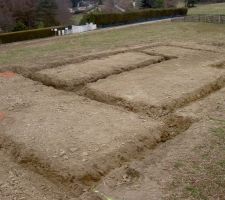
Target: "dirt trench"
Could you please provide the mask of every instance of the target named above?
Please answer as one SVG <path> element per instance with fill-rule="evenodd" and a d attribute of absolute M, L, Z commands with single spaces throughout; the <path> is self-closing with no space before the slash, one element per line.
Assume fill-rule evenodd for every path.
<path fill-rule="evenodd" d="M 119 109 L 123 112 L 130 113 L 134 113 L 145 121 L 151 120 L 155 120 L 159 121 L 161 125 L 150 131 L 154 135 L 149 135 L 149 132 L 135 135 L 132 142 L 125 142 L 122 147 L 118 147 L 112 152 L 104 154 L 104 157 L 96 157 L 95 169 L 92 165 L 84 165 L 87 169 L 78 175 L 67 166 L 62 166 L 66 173 L 61 173 L 57 166 L 48 161 L 41 155 L 36 153 L 34 149 L 26 148 L 25 143 L 19 142 L 12 137 L 6 134 L 8 130 L 2 126 L 0 136 L 0 148 L 9 153 L 10 157 L 23 168 L 27 171 L 31 171 L 52 182 L 56 187 L 61 188 L 62 192 L 69 195 L 66 197 L 59 197 L 66 199 L 78 198 L 86 193 L 99 182 L 99 181 L 113 170 L 120 167 L 133 160 L 142 160 L 145 156 L 147 150 L 155 148 L 158 144 L 166 141 L 187 130 L 195 120 L 191 118 L 178 116 L 174 113 L 177 109 L 197 100 L 201 99 L 222 88 L 225 84 L 225 75 L 218 76 L 212 81 L 190 92 L 157 107 L 142 103 L 138 103 L 121 98 L 118 98 L 114 95 L 110 96 L 91 88 L 92 84 L 99 83 L 121 76 L 131 73 L 136 73 L 136 70 L 147 70 L 157 68 L 157 64 L 172 62 L 177 59 L 176 55 L 167 55 L 159 53 L 155 53 L 148 52 L 147 55 L 156 56 L 162 56 L 159 60 L 153 62 L 152 60 L 133 65 L 128 66 L 104 75 L 89 79 L 85 82 L 77 86 L 69 87 L 58 84 L 55 84 L 47 79 L 42 79 L 37 76 L 32 74 L 33 72 L 24 70 L 21 68 L 14 68 L 14 71 L 32 79 L 32 80 L 39 81 L 44 84 L 43 88 L 50 85 L 55 87 L 61 89 L 63 93 L 68 93 L 73 96 L 74 95 L 66 90 L 71 91 L 81 89 L 77 94 L 85 97 L 81 101 L 102 102 L 96 104 L 100 105 L 104 104 L 115 110 Z M 101 57 L 117 55 L 129 51 L 136 52 L 142 52 L 149 48 L 149 46 L 119 51 L 112 53 L 101 54 Z M 100 58 L 98 54 L 97 56 L 72 60 L 77 64 L 89 60 Z M 53 69 L 60 67 L 64 67 L 60 64 L 56 66 L 49 66 Z M 202 51 L 199 49 L 195 49 L 185 48 L 189 50 Z M 6 122 L 10 123 L 10 118 L 7 118 Z M 224 69 L 219 65 L 218 70 Z M 53 95 L 57 98 L 57 92 Z M 40 103 L 37 100 L 36 104 Z M 62 65 L 69 63 L 62 63 Z M 27 112 L 25 107 L 25 114 Z M 49 91 L 54 89 L 50 88 Z M 12 114 L 12 120 L 14 120 Z"/>

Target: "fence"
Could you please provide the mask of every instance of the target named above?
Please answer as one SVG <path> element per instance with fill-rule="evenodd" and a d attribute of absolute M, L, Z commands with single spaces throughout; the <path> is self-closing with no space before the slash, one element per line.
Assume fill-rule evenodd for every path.
<path fill-rule="evenodd" d="M 71 31 L 71 33 L 79 33 L 89 31 L 96 30 L 97 29 L 97 25 L 92 23 L 88 24 L 88 22 L 86 25 L 76 26 L 73 25 Z"/>
<path fill-rule="evenodd" d="M 208 23 L 221 24 L 225 24 L 225 15 L 191 15 L 183 17 L 177 19 L 173 19 L 172 21 L 176 21 L 189 22 L 201 22 Z"/>

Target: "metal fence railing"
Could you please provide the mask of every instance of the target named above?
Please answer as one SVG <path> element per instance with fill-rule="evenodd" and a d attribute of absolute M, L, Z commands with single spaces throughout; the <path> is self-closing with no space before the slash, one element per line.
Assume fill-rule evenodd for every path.
<path fill-rule="evenodd" d="M 208 23 L 221 24 L 225 24 L 225 15 L 205 15 L 201 14 L 203 15 L 189 15 L 187 16 L 174 19 L 171 21 L 175 21 L 192 22 L 201 22 Z"/>

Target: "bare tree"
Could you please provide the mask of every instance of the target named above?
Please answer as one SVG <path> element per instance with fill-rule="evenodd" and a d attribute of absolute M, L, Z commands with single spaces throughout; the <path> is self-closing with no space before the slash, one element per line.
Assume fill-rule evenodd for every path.
<path fill-rule="evenodd" d="M 103 3 L 103 11 L 108 12 L 113 12 L 115 9 L 115 0 L 105 0 Z"/>
<path fill-rule="evenodd" d="M 104 0 L 103 2 L 104 8 L 103 10 L 107 12 L 121 12 L 129 10 L 133 8 L 133 1 L 131 0 Z"/>
<path fill-rule="evenodd" d="M 38 4 L 36 0 L 11 0 L 12 4 L 12 7 L 13 15 L 17 22 L 18 21 L 19 21 L 26 25 L 29 29 L 30 28 L 35 26 L 36 16 L 36 12 L 37 6 Z"/>
<path fill-rule="evenodd" d="M 133 1 L 131 0 L 116 0 L 116 4 L 120 6 L 122 8 L 127 11 L 128 10 L 132 9 L 133 7 Z"/>
<path fill-rule="evenodd" d="M 22 23 L 29 28 L 33 27 L 35 23 L 36 11 L 37 1 L 35 0 L 0 0 L 0 25 L 3 30 L 9 30 L 13 29 L 13 27 L 18 21 Z"/>
<path fill-rule="evenodd" d="M 178 3 L 178 0 L 165 0 L 164 2 L 164 6 L 167 8 L 169 8 L 176 7 Z"/>
<path fill-rule="evenodd" d="M 15 24 L 15 20 L 14 19 L 11 11 L 7 5 L 7 1 L 5 0 L 0 0 L 0 27 L 2 30 L 6 30 L 6 31 L 11 29 L 14 25 Z"/>
<path fill-rule="evenodd" d="M 65 25 L 69 23 L 71 19 L 71 13 L 69 12 L 69 8 L 73 7 L 72 6 L 71 0 L 56 0 L 57 6 L 58 7 L 57 12 L 56 18 L 59 23 Z"/>
<path fill-rule="evenodd" d="M 19 30 L 29 28 L 33 28 L 41 26 L 50 26 L 58 24 L 68 24 L 71 18 L 69 10 L 71 6 L 71 0 L 0 0 L 0 28 L 7 31 L 15 30 Z"/>

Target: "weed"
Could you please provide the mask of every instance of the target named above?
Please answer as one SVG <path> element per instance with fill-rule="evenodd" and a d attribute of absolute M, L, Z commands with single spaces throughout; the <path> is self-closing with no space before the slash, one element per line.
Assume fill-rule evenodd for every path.
<path fill-rule="evenodd" d="M 175 168 L 178 169 L 184 166 L 184 165 L 181 161 L 177 161 L 174 165 Z"/>
<path fill-rule="evenodd" d="M 191 195 L 195 198 L 202 198 L 203 196 L 201 190 L 199 188 L 192 186 L 187 186 L 186 189 L 189 193 L 190 192 Z M 204 197 L 203 199 L 205 199 Z"/>
<path fill-rule="evenodd" d="M 225 160 L 222 160 L 217 163 L 221 166 L 221 167 L 225 169 Z"/>
<path fill-rule="evenodd" d="M 97 193 L 97 195 L 98 193 L 100 197 L 105 199 L 106 200 L 116 200 L 111 198 L 99 191 L 94 189 L 93 192 Z"/>

